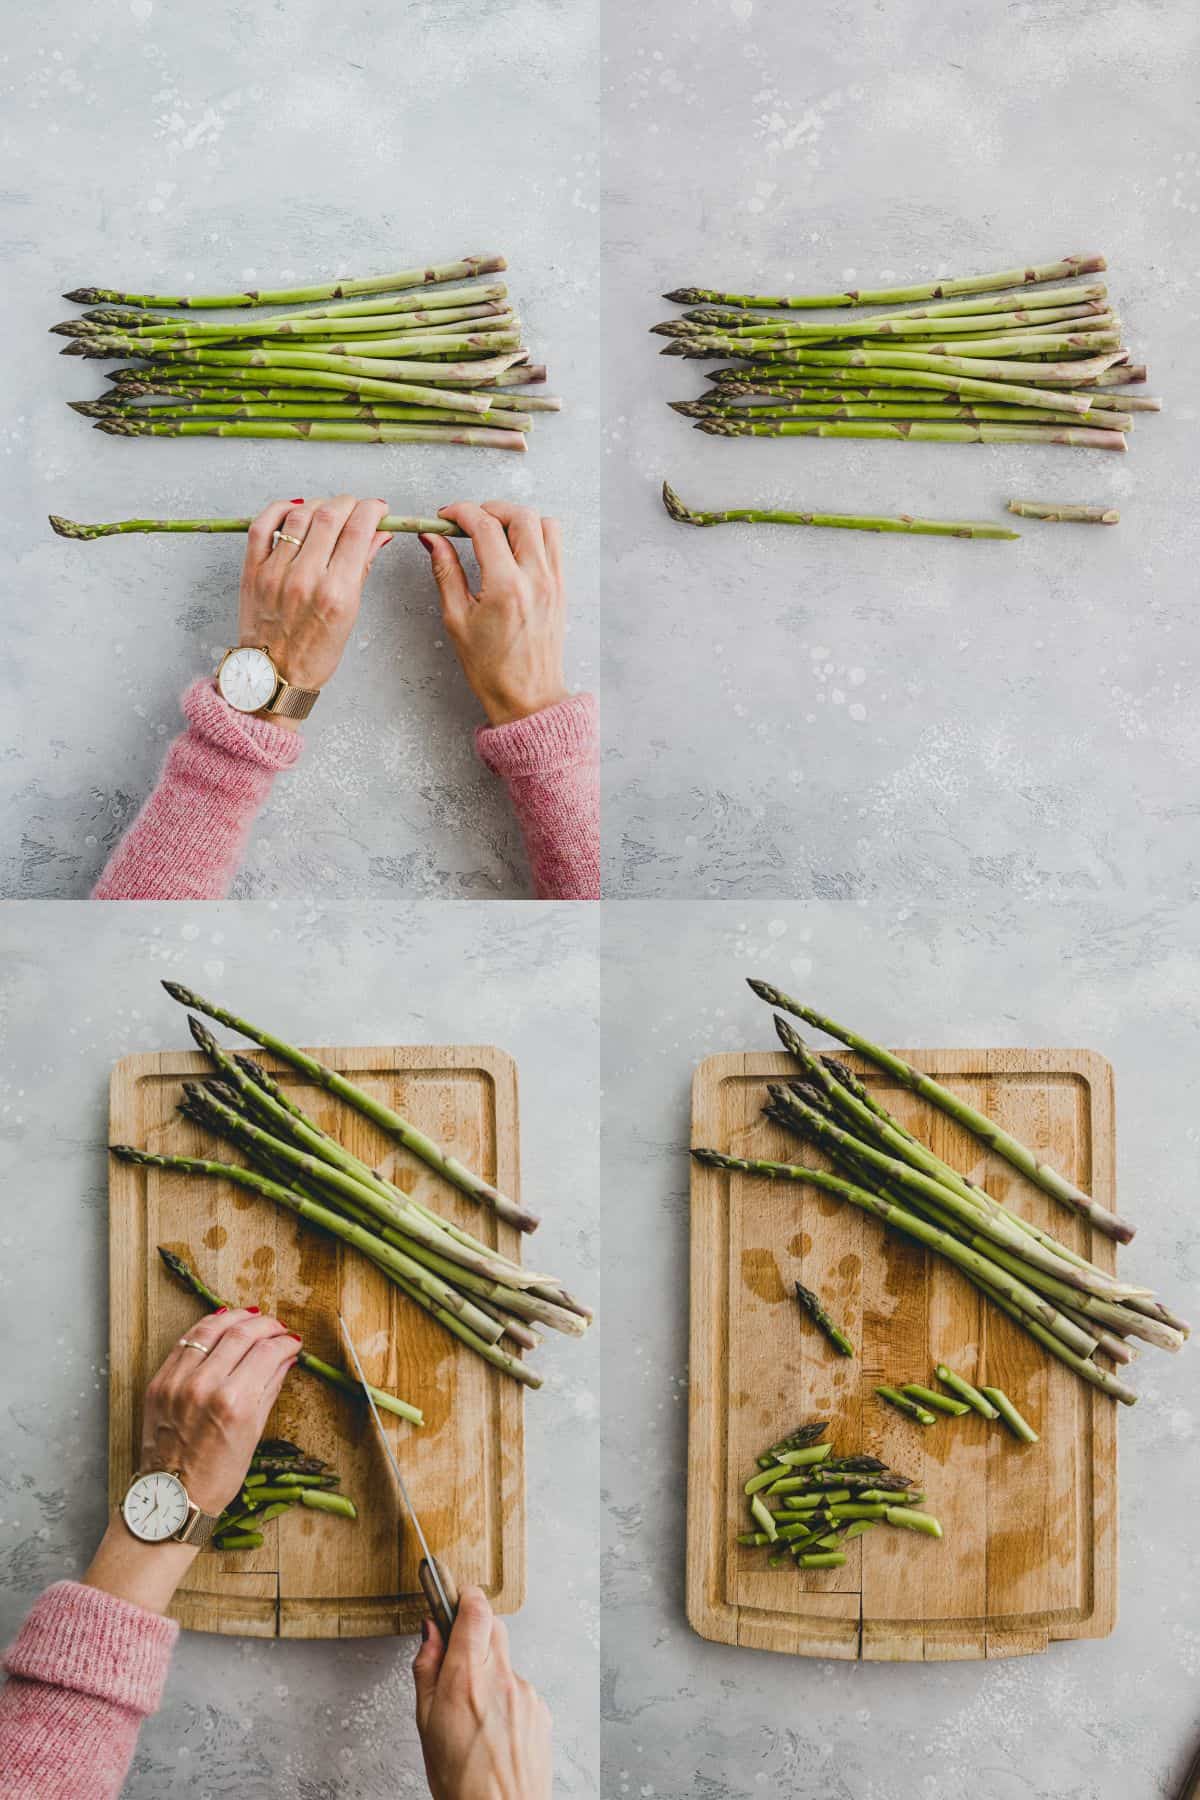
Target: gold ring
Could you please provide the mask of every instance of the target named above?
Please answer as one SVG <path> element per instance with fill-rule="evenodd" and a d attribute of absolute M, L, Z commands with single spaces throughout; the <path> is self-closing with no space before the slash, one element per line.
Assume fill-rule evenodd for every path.
<path fill-rule="evenodd" d="M 303 547 L 303 540 L 295 537 L 280 530 L 276 530 L 273 534 L 273 545 L 278 543 L 281 540 L 286 541 L 298 547 Z"/>
<path fill-rule="evenodd" d="M 184 1347 L 191 1348 L 198 1351 L 207 1356 L 210 1352 L 211 1347 L 186 1337 L 177 1340 L 178 1347 Z"/>

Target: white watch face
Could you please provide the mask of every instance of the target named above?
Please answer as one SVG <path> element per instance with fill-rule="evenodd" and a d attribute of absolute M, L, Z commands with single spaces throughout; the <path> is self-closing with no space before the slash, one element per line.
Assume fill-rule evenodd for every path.
<path fill-rule="evenodd" d="M 233 651 L 224 659 L 218 674 L 218 685 L 222 696 L 234 709 L 248 713 L 256 712 L 268 704 L 274 695 L 278 684 L 278 677 L 270 657 L 260 648 L 244 647 Z"/>
<path fill-rule="evenodd" d="M 188 1496 L 182 1482 L 175 1476 L 163 1470 L 136 1477 L 126 1494 L 122 1509 L 125 1522 L 136 1537 L 146 1542 L 158 1542 L 172 1537 L 186 1524 L 189 1508 Z"/>

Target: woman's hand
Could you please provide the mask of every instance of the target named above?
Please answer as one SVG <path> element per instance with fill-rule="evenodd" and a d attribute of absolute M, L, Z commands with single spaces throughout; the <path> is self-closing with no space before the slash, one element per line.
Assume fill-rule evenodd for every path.
<path fill-rule="evenodd" d="M 148 1386 L 144 1408 L 140 1470 L 164 1469 L 179 1473 L 191 1500 L 205 1512 L 218 1515 L 239 1491 L 269 1413 L 301 1349 L 299 1336 L 255 1309 L 222 1309 L 189 1328 L 185 1337 L 206 1347 L 207 1354 L 177 1342 Z M 154 1611 L 164 1611 L 196 1553 L 191 1546 L 172 1542 L 147 1544 L 137 1540 L 120 1519 L 112 1521 L 84 1582 Z"/>
<path fill-rule="evenodd" d="M 273 502 L 254 522 L 248 534 L 240 591 L 240 644 L 266 648 L 286 681 L 305 689 L 320 689 L 335 672 L 358 614 L 363 586 L 376 555 L 392 536 L 375 529 L 388 508 L 383 500 L 356 500 L 351 495 L 316 501 Z M 297 722 L 273 716 L 274 723 L 294 730 Z M 277 530 L 301 542 L 272 541 Z"/>
<path fill-rule="evenodd" d="M 471 591 L 452 540 L 424 533 L 420 540 L 428 553 L 441 598 L 444 623 L 470 685 L 493 726 L 534 714 L 568 697 L 562 669 L 565 609 L 560 529 L 557 522 L 528 509 L 499 501 L 482 506 L 463 502 L 440 509 L 440 516 L 458 524 L 469 536 L 480 567 L 479 591 Z"/>
<path fill-rule="evenodd" d="M 464 1588 L 448 1648 L 432 1620 L 424 1622 L 425 1640 L 413 1664 L 417 1720 L 432 1800 L 551 1800 L 551 1717 L 548 1709 L 531 1685 L 515 1674 L 510 1663 L 507 1631 L 478 1587 Z"/>

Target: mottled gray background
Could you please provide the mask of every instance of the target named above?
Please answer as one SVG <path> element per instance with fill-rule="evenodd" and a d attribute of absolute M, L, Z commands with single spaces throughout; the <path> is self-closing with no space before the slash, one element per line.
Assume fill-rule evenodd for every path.
<path fill-rule="evenodd" d="M 687 1403 L 689 1094 L 694 1065 L 713 1052 L 775 1046 L 769 1011 L 743 985 L 748 974 L 768 978 L 886 1044 L 1091 1046 L 1113 1060 L 1116 1072 L 1119 1206 L 1139 1229 L 1123 1263 L 1194 1319 L 1200 1311 L 1200 1228 L 1195 1205 L 1200 1064 L 1200 947 L 1190 895 L 1118 906 L 1091 901 L 1006 921 L 993 908 L 973 919 L 931 903 L 893 911 L 887 904 L 639 903 L 605 909 L 605 1360 L 602 1395 L 607 1537 L 602 1588 L 604 1793 L 613 1800 L 749 1800 L 765 1794 L 806 1800 L 1076 1800 L 1174 1799 L 1200 1732 L 1200 1547 L 1193 1527 L 1200 1451 L 1194 1348 L 1176 1358 L 1148 1349 L 1132 1371 L 1140 1402 L 1120 1415 L 1120 1621 L 1109 1640 L 1056 1644 L 1043 1656 L 991 1663 L 844 1664 L 718 1646 L 693 1634 L 683 1613 Z"/>
<path fill-rule="evenodd" d="M 1195 333 L 1200 295 L 1200 157 L 1197 129 L 1200 29 L 1190 0 L 879 0 L 813 0 L 792 8 L 759 0 L 701 0 L 676 8 L 609 0 L 605 229 L 610 308 L 611 510 L 622 526 L 606 610 L 622 622 L 605 640 L 607 715 L 606 892 L 642 897 L 785 895 L 906 902 L 933 893 L 964 918 L 985 891 L 1005 912 L 1195 871 L 1192 793 L 1200 747 L 1195 685 L 1198 660 Z M 656 296 L 680 283 L 777 293 L 918 280 L 1094 251 L 1108 254 L 1110 292 L 1168 413 L 1139 419 L 1128 456 L 1054 448 L 705 438 L 665 405 L 703 392 L 702 365 L 660 359 L 647 326 L 679 311 Z M 657 497 L 664 476 L 693 507 L 766 506 L 1000 519 L 1010 496 L 1117 503 L 1124 518 L 1116 529 L 1026 524 L 1021 543 L 964 542 L 738 526 L 701 532 L 671 523 Z"/>
<path fill-rule="evenodd" d="M 0 249 L 5 271 L 4 541 L 7 630 L 0 668 L 0 894 L 83 898 L 150 785 L 180 719 L 175 697 L 235 639 L 239 540 L 130 538 L 75 545 L 49 534 L 48 511 L 85 519 L 250 514 L 272 497 L 355 491 L 424 514 L 455 498 L 517 498 L 565 520 L 572 611 L 567 680 L 580 688 L 595 684 L 599 160 L 593 11 L 545 0 L 408 0 L 400 7 L 342 0 L 180 6 L 165 0 L 54 0 L 12 23 L 0 62 L 6 168 L 0 202 Z M 46 328 L 74 310 L 58 296 L 81 283 L 173 292 L 306 283 L 481 252 L 502 251 L 529 341 L 570 410 L 538 422 L 528 455 L 435 447 L 105 439 L 63 404 L 101 391 L 100 366 L 60 358 Z M 341 672 L 313 716 L 301 767 L 278 782 L 235 889 L 241 897 L 518 897 L 528 892 L 528 872 L 501 787 L 475 759 L 471 731 L 482 716 L 444 639 L 426 556 L 412 540 L 397 540 L 378 560 Z"/>
<path fill-rule="evenodd" d="M 495 1042 L 514 1055 L 520 1072 L 523 1187 L 545 1218 L 537 1239 L 553 1267 L 593 1296 L 597 1281 L 597 975 L 594 909 L 535 905 L 366 907 L 348 911 L 229 903 L 217 905 L 8 905 L 0 910 L 0 1440 L 0 1643 L 9 1642 L 30 1602 L 48 1581 L 81 1573 L 106 1523 L 107 1207 L 107 1083 L 113 1062 L 133 1051 L 185 1045 L 183 1015 L 157 986 L 171 976 L 226 998 L 303 1042 Z M 416 1639 L 283 1643 L 182 1633 L 162 1713 L 145 1726 L 127 1789 L 128 1800 L 384 1800 L 426 1793 L 413 1721 L 410 1667 Z M 597 1792 L 597 1365 L 592 1340 L 547 1342 L 542 1351 L 545 1386 L 527 1403 L 529 1601 L 511 1623 L 515 1663 L 544 1693 L 556 1718 L 556 1794 L 593 1797 Z"/>

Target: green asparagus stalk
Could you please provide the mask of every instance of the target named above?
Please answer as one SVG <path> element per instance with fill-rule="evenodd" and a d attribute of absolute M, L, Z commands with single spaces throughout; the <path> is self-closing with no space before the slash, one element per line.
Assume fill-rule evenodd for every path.
<path fill-rule="evenodd" d="M 745 309 L 766 308 L 802 309 L 894 304 L 985 292 L 995 289 L 1036 285 L 1058 280 L 1075 280 L 1078 276 L 1103 271 L 1107 266 L 1103 256 L 1072 256 L 1050 264 L 1001 271 L 971 277 L 936 280 L 932 282 L 881 289 L 846 289 L 826 294 L 791 296 L 759 296 L 690 287 L 677 288 L 664 295 L 670 301 L 686 305 L 720 305 Z"/>
<path fill-rule="evenodd" d="M 56 535 L 80 541 L 128 533 L 246 533 L 254 522 L 251 518 L 225 519 L 138 519 L 96 524 L 84 524 L 55 515 L 49 515 L 49 521 Z M 447 520 L 387 514 L 380 522 L 379 530 L 391 533 L 420 533 L 462 537 L 467 535 Z"/>
<path fill-rule="evenodd" d="M 669 344 L 661 354 L 735 354 L 754 364 L 761 361 L 769 365 L 813 370 L 824 367 L 880 369 L 951 374 L 998 381 L 1061 378 L 1076 385 L 1101 375 L 1127 359 L 1127 352 L 1115 350 L 1080 361 L 1041 364 L 1031 372 L 1026 360 L 1000 357 L 978 360 L 956 354 L 934 354 L 918 349 L 835 348 L 826 350 L 804 347 L 795 350 L 755 349 L 731 340 L 710 339 L 687 345 Z"/>
<path fill-rule="evenodd" d="M 421 333 L 447 326 L 465 325 L 474 330 L 476 320 L 510 319 L 516 316 L 502 299 L 445 307 L 416 309 L 343 318 L 314 314 L 273 316 L 260 320 L 240 320 L 223 323 L 172 319 L 142 321 L 140 315 L 105 312 L 88 318 L 67 320 L 50 328 L 53 335 L 74 336 L 125 335 L 141 340 L 185 338 L 196 343 L 226 339 L 254 341 L 295 336 L 329 337 L 403 331 Z"/>
<path fill-rule="evenodd" d="M 135 355 L 153 359 L 161 357 L 184 360 L 193 355 L 230 358 L 230 365 L 271 366 L 270 361 L 260 364 L 260 358 L 282 355 L 318 358 L 311 366 L 328 367 L 327 358 L 397 357 L 420 361 L 425 355 L 460 356 L 477 349 L 491 355 L 520 349 L 519 333 L 509 331 L 498 333 L 473 333 L 453 337 L 439 333 L 412 333 L 347 340 L 327 339 L 305 341 L 297 351 L 277 348 L 277 340 L 267 339 L 243 346 L 220 340 L 218 346 L 205 339 L 108 337 L 75 339 L 61 354 L 103 359 Z M 292 362 L 280 366 L 309 366 Z"/>
<path fill-rule="evenodd" d="M 998 1417 L 998 1411 L 982 1392 L 963 1377 L 943 1363 L 937 1363 L 935 1370 L 936 1378 L 953 1393 L 969 1406 L 986 1419 L 993 1420 Z"/>
<path fill-rule="evenodd" d="M 899 1390 L 887 1385 L 880 1385 L 875 1388 L 876 1394 L 887 1403 L 912 1420 L 924 1426 L 933 1426 L 936 1422 L 935 1415 Z"/>
<path fill-rule="evenodd" d="M 431 424 L 529 431 L 534 423 L 531 415 L 500 410 L 467 414 L 456 409 L 357 404 L 351 403 L 245 402 L 236 399 L 231 401 L 176 402 L 142 407 L 129 403 L 101 401 L 68 403 L 71 409 L 87 418 L 119 417 L 161 423 L 178 423 L 188 419 L 259 420 L 360 421 L 369 424 Z"/>
<path fill-rule="evenodd" d="M 454 406 L 468 412 L 479 413 L 491 410 L 498 400 L 493 395 L 459 390 L 461 384 L 438 375 L 440 364 L 419 365 L 429 371 L 424 384 L 383 378 L 384 364 L 376 376 L 309 369 L 272 367 L 267 377 L 273 388 L 292 386 L 336 390 L 337 397 L 350 395 L 425 406 L 445 406 L 448 400 L 442 387 L 455 386 Z M 244 379 L 247 386 L 264 379 L 249 368 L 205 365 L 194 372 L 200 375 L 213 375 L 222 386 Z M 171 365 L 146 371 L 134 371 L 135 376 L 159 382 L 181 376 L 186 379 L 191 371 L 190 364 Z"/>
<path fill-rule="evenodd" d="M 456 378 L 473 385 L 496 379 L 521 362 L 522 352 L 511 351 L 476 362 L 433 362 L 401 355 L 399 360 L 325 353 L 320 347 L 309 349 L 246 348 L 223 350 L 202 346 L 196 349 L 164 348 L 152 350 L 134 340 L 109 339 L 67 345 L 63 355 L 144 357 L 156 367 L 160 360 L 172 366 L 202 365 L 209 368 L 282 371 L 287 370 L 326 373 L 432 384 Z M 889 352 L 847 353 L 868 355 L 901 354 Z"/>
<path fill-rule="evenodd" d="M 508 266 L 503 255 L 471 256 L 456 262 L 399 271 L 383 276 L 280 290 L 243 290 L 226 294 L 170 296 L 137 294 L 107 288 L 81 287 L 64 294 L 68 300 L 85 305 L 115 305 L 140 308 L 238 308 L 277 304 L 288 305 L 373 294 L 470 279 L 483 274 L 503 271 Z"/>
<path fill-rule="evenodd" d="M 812 1552 L 798 1555 L 795 1560 L 799 1567 L 818 1569 L 843 1567 L 847 1560 L 845 1554 L 833 1552 Z"/>
<path fill-rule="evenodd" d="M 972 315 L 932 316 L 928 310 L 894 315 L 878 314 L 858 321 L 836 320 L 820 324 L 779 319 L 764 323 L 744 324 L 745 314 L 702 309 L 651 327 L 652 334 L 682 337 L 705 334 L 705 327 L 714 329 L 721 335 L 750 339 L 778 336 L 793 340 L 846 340 L 864 337 L 957 335 L 978 333 L 983 328 L 993 332 L 1030 329 L 1089 318 L 1111 319 L 1112 315 L 1102 297 L 1084 301 L 1074 301 Z"/>
<path fill-rule="evenodd" d="M 931 1515 L 913 1511 L 907 1508 L 892 1506 L 885 1508 L 885 1517 L 888 1524 L 897 1527 L 910 1530 L 940 1539 L 943 1535 L 939 1521 Z"/>
<path fill-rule="evenodd" d="M 687 507 L 665 480 L 661 493 L 665 508 L 676 522 L 699 526 L 743 522 L 826 527 L 920 535 L 936 535 L 972 538 L 1016 539 L 1019 534 L 999 526 L 968 522 L 926 520 L 904 515 L 889 517 L 772 511 L 747 509 L 715 512 L 699 512 Z"/>
<path fill-rule="evenodd" d="M 995 1387 L 983 1387 L 982 1392 L 1014 1434 L 1025 1443 L 1032 1444 L 1039 1442 L 1038 1435 L 1023 1417 L 1014 1404 L 1003 1391 Z"/>
<path fill-rule="evenodd" d="M 478 1203 L 490 1206 L 507 1223 L 522 1231 L 533 1231 L 539 1220 L 484 1180 L 390 1108 L 331 1068 L 284 1040 L 201 997 L 179 983 L 164 980 L 163 987 L 172 998 L 185 1007 L 201 1013 L 269 1050 L 318 1086 L 338 1096 Z"/>
<path fill-rule="evenodd" d="M 305 1508 L 352 1519 L 357 1519 L 357 1511 L 352 1501 L 343 1496 L 312 1488 L 303 1488 L 299 1494 L 300 1504 Z"/>
<path fill-rule="evenodd" d="M 694 428 L 710 435 L 729 437 L 831 437 L 967 443 L 1039 443 L 1125 452 L 1125 438 L 1120 432 L 1064 425 L 1060 427 L 1029 425 L 976 425 L 921 422 L 884 422 L 826 423 L 815 421 L 788 421 L 770 424 L 743 423 L 725 419 L 705 419 Z"/>
<path fill-rule="evenodd" d="M 210 1290 L 197 1273 L 179 1255 L 160 1245 L 157 1250 L 165 1267 L 176 1281 L 197 1296 L 211 1312 L 230 1307 L 231 1303 Z M 341 1369 L 327 1363 L 302 1349 L 298 1356 L 298 1365 L 327 1383 L 357 1398 L 361 1398 L 361 1389 L 356 1379 Z M 376 1404 L 381 1410 L 405 1419 L 418 1426 L 424 1423 L 423 1414 L 419 1409 L 379 1388 L 372 1387 L 371 1392 Z"/>
<path fill-rule="evenodd" d="M 842 1356 L 849 1357 L 854 1355 L 854 1346 L 833 1320 L 815 1293 L 797 1280 L 794 1284 L 795 1297 L 801 1309 L 809 1314 L 822 1332 Z"/>
<path fill-rule="evenodd" d="M 406 425 L 353 423 L 261 421 L 223 423 L 211 420 L 184 420 L 173 423 L 158 423 L 112 417 L 99 420 L 93 428 L 110 435 L 129 437 L 223 437 L 249 439 L 277 439 L 384 444 L 417 443 L 480 447 L 524 452 L 527 446 L 523 433 L 516 431 L 470 426 Z"/>
<path fill-rule="evenodd" d="M 1023 382 L 1000 381 L 982 378 L 986 363 L 973 376 L 956 375 L 941 369 L 902 369 L 872 365 L 869 378 L 872 387 L 891 386 L 926 388 L 956 394 L 961 398 L 1036 407 L 1072 413 L 1091 411 L 1090 383 L 1088 393 L 1074 391 L 1074 385 L 1044 380 L 1041 365 L 1027 365 Z M 784 363 L 765 364 L 749 373 L 745 368 L 732 371 L 737 379 L 765 379 L 773 385 L 792 372 L 801 382 L 810 380 L 816 369 Z M 857 364 L 841 363 L 831 366 L 821 365 L 837 384 L 845 385 L 860 377 Z"/>
<path fill-rule="evenodd" d="M 1116 525 L 1120 520 L 1119 510 L 1110 507 L 1013 500 L 1009 501 L 1008 511 L 1019 516 L 1054 522 L 1071 522 Z"/>
<path fill-rule="evenodd" d="M 755 402 L 744 405 L 717 402 L 669 403 L 673 410 L 693 419 L 715 418 L 748 419 L 755 424 L 795 418 L 848 419 L 958 420 L 973 423 L 1062 423 L 1063 415 L 1051 409 L 927 401 L 919 402 L 809 401 L 805 403 Z M 1130 430 L 1133 424 L 1132 416 L 1114 411 L 1093 410 L 1073 417 L 1072 423 L 1110 430 Z"/>
<path fill-rule="evenodd" d="M 801 1004 L 767 983 L 751 978 L 748 983 L 752 991 L 768 1004 L 803 1020 L 849 1047 L 960 1124 L 988 1148 L 994 1151 L 1045 1191 L 1085 1218 L 1089 1223 L 1121 1243 L 1131 1241 L 1135 1229 L 1109 1211 L 963 1099 L 893 1053 L 852 1032 L 818 1011 Z"/>
<path fill-rule="evenodd" d="M 947 1397 L 918 1383 L 907 1383 L 902 1385 L 900 1392 L 907 1398 L 927 1409 L 953 1416 L 965 1416 L 971 1409 L 965 1402 Z"/>
<path fill-rule="evenodd" d="M 264 1539 L 262 1533 L 255 1531 L 239 1531 L 215 1535 L 213 1539 L 213 1547 L 221 1552 L 256 1549 L 262 1546 Z"/>

